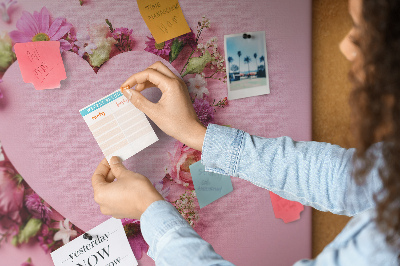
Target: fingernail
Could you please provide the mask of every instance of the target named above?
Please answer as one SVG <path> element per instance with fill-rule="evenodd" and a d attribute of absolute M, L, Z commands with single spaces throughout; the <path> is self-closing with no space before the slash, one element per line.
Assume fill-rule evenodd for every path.
<path fill-rule="evenodd" d="M 118 157 L 117 156 L 113 156 L 110 160 L 110 164 L 118 164 L 122 162 L 122 160 Z"/>
<path fill-rule="evenodd" d="M 128 90 L 124 90 L 124 94 L 128 100 L 131 100 L 132 96 L 132 94 L 133 94 L 131 89 L 126 89 Z"/>

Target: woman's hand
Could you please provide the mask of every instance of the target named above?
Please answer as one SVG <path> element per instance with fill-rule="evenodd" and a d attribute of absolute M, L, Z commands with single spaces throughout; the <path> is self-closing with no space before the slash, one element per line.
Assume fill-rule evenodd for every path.
<path fill-rule="evenodd" d="M 135 74 L 122 84 L 121 89 L 123 93 L 131 102 L 137 108 L 146 114 L 162 130 L 167 134 L 190 147 L 201 151 L 205 135 L 206 129 L 198 119 L 189 96 L 188 90 L 184 82 L 175 75 L 170 69 L 160 62 L 157 62 L 145 70 Z M 153 103 L 146 99 L 140 92 L 149 87 L 157 87 L 161 90 L 162 96 L 158 103 Z M 135 90 L 130 88 L 136 85 Z"/>
<path fill-rule="evenodd" d="M 118 157 L 112 157 L 109 165 L 106 159 L 103 159 L 96 169 L 94 174 L 92 177 L 92 184 L 94 191 L 94 200 L 100 205 L 100 209 L 103 214 L 112 216 L 119 219 L 124 218 L 139 219 L 143 213 L 153 202 L 164 199 L 154 187 L 148 178 L 140 174 L 132 172 L 125 168 L 121 161 Z"/>

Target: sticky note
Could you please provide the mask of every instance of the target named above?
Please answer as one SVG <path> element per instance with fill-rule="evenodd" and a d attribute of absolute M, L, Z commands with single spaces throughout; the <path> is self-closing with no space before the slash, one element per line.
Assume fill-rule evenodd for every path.
<path fill-rule="evenodd" d="M 233 189 L 231 181 L 230 176 L 227 176 L 215 173 L 205 171 L 205 168 L 200 161 L 189 166 L 196 194 L 200 207 L 201 208 L 211 203 L 225 195 L 233 191 Z"/>
<path fill-rule="evenodd" d="M 60 81 L 66 79 L 66 74 L 60 51 L 60 42 L 54 41 L 43 41 L 39 42 L 17 43 L 14 47 L 18 62 L 24 82 L 33 84 L 36 90 L 60 88 Z"/>
<path fill-rule="evenodd" d="M 119 219 L 111 218 L 91 230 L 87 232 L 92 238 L 92 240 L 83 238 L 83 234 L 51 253 L 51 256 L 55 266 L 97 265 L 130 265 L 134 266 L 138 264 L 127 238 L 122 224 Z"/>
<path fill-rule="evenodd" d="M 286 223 L 292 222 L 296 220 L 300 219 L 300 213 L 304 210 L 304 206 L 301 203 L 287 200 L 277 195 L 270 191 L 270 197 L 274 212 L 276 218 L 281 219 Z"/>
<path fill-rule="evenodd" d="M 147 26 L 155 39 L 156 43 L 161 43 L 184 34 L 185 34 L 191 31 L 185 19 L 178 0 L 137 0 L 139 10 Z"/>
<path fill-rule="evenodd" d="M 120 90 L 117 90 L 112 93 L 93 103 L 84 108 L 79 111 L 88 126 L 108 162 L 112 156 L 117 156 L 125 160 L 152 144 L 159 139 L 156 135 L 144 113 L 138 109 L 122 94 Z"/>

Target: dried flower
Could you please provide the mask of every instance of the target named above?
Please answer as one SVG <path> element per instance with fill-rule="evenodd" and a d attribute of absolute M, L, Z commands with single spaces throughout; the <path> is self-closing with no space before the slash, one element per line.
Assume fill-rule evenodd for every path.
<path fill-rule="evenodd" d="M 1 162 L 5 160 L 5 156 L 2 149 L 2 145 L 0 141 L 0 162 Z M 0 98 L 2 98 L 2 95 L 0 90 Z M 0 80 L 0 84 L 2 82 L 1 78 Z"/>
<path fill-rule="evenodd" d="M 194 94 L 196 98 L 203 98 L 203 94 L 207 94 L 208 96 L 209 92 L 207 88 L 206 89 L 207 83 L 204 77 L 198 74 L 196 74 L 194 78 L 189 78 L 188 80 L 189 84 L 188 88 L 189 92 L 190 93 Z"/>
<path fill-rule="evenodd" d="M 54 236 L 54 241 L 57 241 L 62 240 L 64 244 L 66 244 L 70 241 L 70 237 L 74 237 L 77 236 L 77 231 L 73 230 L 69 227 L 69 221 L 70 220 L 66 219 L 63 221 L 65 222 L 59 221 L 59 229 L 60 229 Z"/>
<path fill-rule="evenodd" d="M 32 262 L 31 258 L 28 258 L 26 262 L 22 263 L 21 266 L 34 266 L 34 264 Z"/>
<path fill-rule="evenodd" d="M 194 188 L 193 181 L 191 175 L 189 166 L 194 163 L 201 159 L 201 152 L 191 148 L 177 141 L 174 148 L 176 152 L 173 154 L 169 153 L 170 159 L 169 175 L 176 183 L 186 187 L 193 190 Z"/>
<path fill-rule="evenodd" d="M 142 258 L 142 254 L 147 252 L 149 247 L 145 240 L 144 239 L 140 229 L 140 222 L 139 220 L 131 219 L 121 219 L 129 243 L 131 247 L 136 259 L 140 260 Z"/>
<path fill-rule="evenodd" d="M 27 222 L 27 223 L 23 229 L 19 231 L 18 236 L 18 242 L 19 244 L 24 243 L 28 243 L 29 239 L 32 237 L 36 236 L 36 235 L 39 231 L 42 225 L 42 221 L 40 219 L 32 218 Z"/>
<path fill-rule="evenodd" d="M 180 198 L 176 200 L 172 203 L 186 221 L 193 227 L 195 227 L 197 221 L 198 221 L 199 217 L 198 208 L 195 204 L 194 198 L 196 197 L 195 191 L 193 190 L 186 190 L 180 197 Z"/>
<path fill-rule="evenodd" d="M 159 44 L 155 42 L 155 39 L 151 37 L 147 37 L 148 39 L 149 40 L 145 42 L 147 46 L 144 50 L 159 56 L 168 56 L 171 50 L 171 48 L 170 46 L 172 41 L 170 40 L 160 43 Z"/>
<path fill-rule="evenodd" d="M 200 57 L 195 57 L 190 59 L 188 63 L 185 71 L 182 76 L 183 77 L 188 74 L 192 74 L 201 73 L 204 69 L 207 64 L 211 62 L 212 58 L 208 50 L 205 50 L 202 56 Z"/>
<path fill-rule="evenodd" d="M 87 33 L 87 35 L 82 35 L 81 33 L 77 33 L 79 34 L 76 37 L 77 40 L 75 42 L 76 47 L 78 47 L 78 55 L 81 57 L 83 57 L 85 53 L 90 54 L 94 53 L 92 52 L 98 47 L 94 43 L 90 41 L 90 37 Z"/>
<path fill-rule="evenodd" d="M 0 72 L 5 72 L 8 68 L 16 59 L 15 53 L 12 50 L 12 41 L 9 35 L 6 32 L 0 35 Z M 0 98 L 2 98 L 1 92 L 0 94 Z"/>
<path fill-rule="evenodd" d="M 40 41 L 60 41 L 61 50 L 69 51 L 72 47 L 71 44 L 66 40 L 62 39 L 70 30 L 73 26 L 71 24 L 66 22 L 64 18 L 57 18 L 53 21 L 51 21 L 49 12 L 46 7 L 43 7 L 39 13 L 35 11 L 33 15 L 25 11 L 23 13 L 21 17 L 17 22 L 16 26 L 19 31 L 14 31 L 10 32 L 10 36 L 14 42 L 19 43 L 31 42 Z"/>
<path fill-rule="evenodd" d="M 120 52 L 123 52 L 132 51 L 133 47 L 133 39 L 132 35 L 133 31 L 131 28 L 130 30 L 127 28 L 117 28 L 112 32 L 112 36 L 117 42 L 115 45 Z"/>
<path fill-rule="evenodd" d="M 117 42 L 111 35 L 109 28 L 105 25 L 96 25 L 89 29 L 89 34 L 91 43 L 94 43 L 98 48 L 94 49 L 92 54 L 89 54 L 89 58 L 90 64 L 94 67 L 99 67 L 107 61 L 109 60 L 111 51 L 113 47 Z"/>
<path fill-rule="evenodd" d="M 214 120 L 214 115 L 215 111 L 213 107 L 210 104 L 207 99 L 202 99 L 196 98 L 194 101 L 193 106 L 200 121 L 203 125 L 207 127 L 210 122 L 211 124 Z"/>
<path fill-rule="evenodd" d="M 0 5 L 2 9 L 1 12 L 2 20 L 7 23 L 9 23 L 11 21 L 10 16 L 10 10 L 9 10 L 11 6 L 17 3 L 17 1 L 15 0 L 8 0 L 6 1 L 1 3 Z"/>
<path fill-rule="evenodd" d="M 49 206 L 45 203 L 43 199 L 42 199 L 34 192 L 31 194 L 26 196 L 26 199 L 25 204 L 28 210 L 33 216 L 34 217 L 38 219 L 42 219 L 46 224 L 49 224 L 50 220 L 51 210 Z"/>

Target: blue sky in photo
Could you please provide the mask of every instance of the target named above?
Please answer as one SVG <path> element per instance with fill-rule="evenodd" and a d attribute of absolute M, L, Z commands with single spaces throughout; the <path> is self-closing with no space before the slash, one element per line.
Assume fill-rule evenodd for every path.
<path fill-rule="evenodd" d="M 258 32 L 256 33 L 250 33 L 253 37 L 250 39 L 244 39 L 241 34 L 237 36 L 227 37 L 226 39 L 227 55 L 226 62 L 228 67 L 228 58 L 230 55 L 233 59 L 233 62 L 231 62 L 231 65 L 235 64 L 239 66 L 239 58 L 237 53 L 239 50 L 243 53 L 240 58 L 240 72 L 248 72 L 248 65 L 244 62 L 244 58 L 248 55 L 251 59 L 250 66 L 250 71 L 252 72 L 256 71 L 256 66 L 255 62 L 254 53 L 257 53 L 257 66 L 261 64 L 259 58 L 263 55 L 266 61 L 264 42 L 265 44 L 265 36 L 263 32 Z"/>

